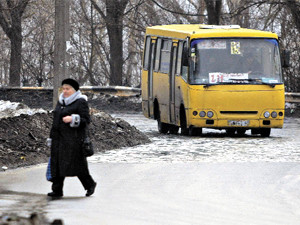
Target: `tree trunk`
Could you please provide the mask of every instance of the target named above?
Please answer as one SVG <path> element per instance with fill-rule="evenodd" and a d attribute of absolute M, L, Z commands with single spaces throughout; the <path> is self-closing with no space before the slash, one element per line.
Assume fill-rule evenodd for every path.
<path fill-rule="evenodd" d="M 3 5 L 4 2 L 0 2 L 0 24 L 2 28 L 10 40 L 11 46 L 10 66 L 9 81 L 9 86 L 20 86 L 20 82 L 21 64 L 22 60 L 21 56 L 22 48 L 22 28 L 21 24 L 22 20 L 22 16 L 27 5 L 30 0 L 17 0 L 19 1 L 6 0 L 6 6 Z"/>
<path fill-rule="evenodd" d="M 123 26 L 121 25 L 108 25 L 107 28 L 109 37 L 110 47 L 110 57 L 109 62 L 111 71 L 110 80 L 110 85 L 122 85 L 123 62 L 123 47 L 122 34 L 122 30 Z"/>
<path fill-rule="evenodd" d="M 105 20 L 106 26 L 108 32 L 110 49 L 110 56 L 109 60 L 110 68 L 110 85 L 122 85 L 123 69 L 123 63 L 124 65 L 123 56 L 123 26 L 124 12 L 129 0 L 106 0 L 106 16 L 103 12 L 99 6 L 95 2 L 95 0 L 91 0 L 91 1 L 95 8 Z"/>
<path fill-rule="evenodd" d="M 123 69 L 123 63 L 124 65 L 123 58 L 123 22 L 124 12 L 127 4 L 129 0 L 124 0 L 120 1 L 114 0 L 106 0 L 106 25 L 108 33 L 110 45 L 110 57 L 109 62 L 111 71 L 110 74 L 110 85 L 122 85 Z"/>
<path fill-rule="evenodd" d="M 222 0 L 205 0 L 206 5 L 208 14 L 208 24 L 220 25 L 220 17 L 222 4 Z"/>
<path fill-rule="evenodd" d="M 21 56 L 22 46 L 22 39 L 21 32 L 14 32 L 15 35 L 12 36 L 12 38 L 10 38 L 11 46 L 10 64 L 9 81 L 9 86 L 15 87 L 19 87 L 20 85 L 20 79 L 21 65 L 22 60 Z M 21 26 L 21 22 L 20 20 L 20 24 Z"/>
<path fill-rule="evenodd" d="M 300 31 L 300 5 L 299 1 L 293 0 L 285 0 L 287 6 L 291 13 L 296 27 L 298 31 L 299 33 Z"/>

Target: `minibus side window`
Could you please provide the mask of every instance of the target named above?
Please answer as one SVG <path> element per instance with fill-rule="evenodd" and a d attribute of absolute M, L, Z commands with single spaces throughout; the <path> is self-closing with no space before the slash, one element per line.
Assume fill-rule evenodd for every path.
<path fill-rule="evenodd" d="M 177 59 L 176 74 L 176 75 L 180 75 L 181 74 L 182 58 L 183 47 L 183 43 L 184 42 L 180 41 L 178 46 Z"/>
<path fill-rule="evenodd" d="M 182 68 L 181 74 L 182 78 L 186 80 L 187 81 L 188 70 L 188 66 L 187 65 L 183 65 Z M 183 45 L 183 51 L 187 51 L 187 42 L 184 42 Z M 186 52 L 185 54 L 187 54 Z M 184 58 L 183 60 L 185 60 Z"/>
<path fill-rule="evenodd" d="M 146 39 L 144 51 L 144 55 L 143 68 L 144 70 L 148 70 L 149 69 L 149 65 L 150 49 L 151 37 L 149 36 L 147 36 Z"/>
<path fill-rule="evenodd" d="M 164 39 L 162 42 L 161 56 L 160 65 L 160 72 L 165 73 L 169 73 L 170 65 L 170 61 L 171 51 L 172 41 L 170 40 Z"/>
<path fill-rule="evenodd" d="M 154 71 L 157 72 L 159 71 L 160 61 L 160 57 L 161 49 L 162 39 L 160 38 L 158 38 L 156 44 L 156 51 L 155 62 Z"/>

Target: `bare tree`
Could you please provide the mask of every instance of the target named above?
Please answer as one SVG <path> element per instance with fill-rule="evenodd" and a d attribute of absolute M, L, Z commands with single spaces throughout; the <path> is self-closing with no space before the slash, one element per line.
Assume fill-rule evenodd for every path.
<path fill-rule="evenodd" d="M 286 5 L 287 7 L 290 11 L 292 15 L 295 25 L 300 33 L 300 4 L 299 0 L 298 1 L 294 0 L 285 0 Z"/>
<path fill-rule="evenodd" d="M 20 86 L 21 59 L 22 45 L 22 16 L 26 7 L 28 4 L 29 0 L 19 0 L 15 1 L 11 0 L 6 0 L 6 4 L 2 4 L 5 2 L 0 0 L 0 24 L 2 28 L 10 40 L 11 45 L 10 68 L 10 75 L 9 86 Z"/>
<path fill-rule="evenodd" d="M 284 77 L 287 91 L 300 91 L 300 64 L 299 59 L 300 55 L 299 18 L 299 12 L 300 4 L 298 0 L 193 0 L 110 0 L 72 0 L 70 4 L 71 31 L 70 70 L 72 75 L 83 85 L 126 85 L 135 86 L 139 85 L 144 42 L 145 28 L 152 25 L 179 23 L 239 24 L 243 27 L 272 31 L 279 34 L 281 49 L 291 49 L 291 67 L 284 70 Z M 53 31 L 54 25 L 54 7 L 53 0 L 38 0 L 30 3 L 22 17 L 22 56 L 21 73 L 21 81 L 29 85 L 53 86 L 53 51 L 54 35 Z M 0 60 L 1 85 L 8 85 L 9 58 L 11 50 L 9 46 L 10 39 L 4 30 L 0 32 L 0 45 L 2 49 Z M 11 11 L 17 9 L 8 7 L 7 2 L 15 2 L 19 0 L 1 0 L 0 10 L 11 29 Z"/>
<path fill-rule="evenodd" d="M 103 18 L 105 22 L 108 34 L 110 46 L 110 56 L 109 60 L 110 68 L 110 85 L 122 85 L 123 65 L 123 21 L 126 7 L 129 1 L 129 0 L 105 0 L 106 13 L 99 7 L 95 0 L 91 0 L 91 1 L 95 8 L 98 12 Z"/>
<path fill-rule="evenodd" d="M 47 0 L 38 0 L 40 1 L 31 2 L 30 6 L 26 10 L 23 21 L 23 41 L 22 60 L 21 81 L 23 86 L 39 86 L 52 85 L 53 73 L 53 66 L 52 59 L 53 61 L 54 38 L 53 26 L 54 22 L 54 3 Z"/>
<path fill-rule="evenodd" d="M 208 24 L 213 24 L 218 25 L 220 24 L 220 20 L 222 5 L 222 0 L 205 0 L 206 5 L 208 14 Z"/>

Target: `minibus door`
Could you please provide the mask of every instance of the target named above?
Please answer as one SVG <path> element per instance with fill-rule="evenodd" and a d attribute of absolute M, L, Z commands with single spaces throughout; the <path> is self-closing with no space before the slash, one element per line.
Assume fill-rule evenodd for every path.
<path fill-rule="evenodd" d="M 177 43 L 173 43 L 171 59 L 171 69 L 169 79 L 170 100 L 169 103 L 170 111 L 169 109 L 170 115 L 170 121 L 171 123 L 175 123 L 175 86 L 175 73 L 177 54 Z"/>
<path fill-rule="evenodd" d="M 148 100 L 149 98 L 148 105 L 149 103 L 148 108 L 149 117 L 153 117 L 154 116 L 153 105 L 153 70 L 154 66 L 155 52 L 155 40 L 152 40 L 151 44 L 150 53 L 150 60 L 148 74 Z"/>

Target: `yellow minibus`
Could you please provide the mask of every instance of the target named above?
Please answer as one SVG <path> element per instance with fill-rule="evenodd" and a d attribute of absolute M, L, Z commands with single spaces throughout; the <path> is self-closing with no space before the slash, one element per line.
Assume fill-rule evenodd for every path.
<path fill-rule="evenodd" d="M 281 60 L 278 41 L 278 37 L 275 33 L 241 28 L 237 25 L 220 26 L 216 25 L 186 24 L 178 25 L 164 25 L 147 27 L 145 36 L 145 40 L 141 86 L 142 90 L 142 108 L 144 116 L 157 120 L 159 132 L 176 134 L 181 128 L 181 133 L 187 135 L 198 135 L 202 133 L 202 128 L 225 129 L 230 136 L 236 134 L 243 135 L 249 128 L 252 134 L 259 134 L 264 137 L 270 136 L 271 128 L 283 128 L 285 99 Z"/>

